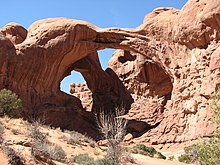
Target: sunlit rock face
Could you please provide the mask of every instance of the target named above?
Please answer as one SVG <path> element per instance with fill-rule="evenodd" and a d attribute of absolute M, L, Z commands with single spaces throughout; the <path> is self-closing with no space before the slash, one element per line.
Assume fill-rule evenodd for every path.
<path fill-rule="evenodd" d="M 104 109 L 111 110 L 115 107 L 123 104 L 129 112 L 128 116 L 131 120 L 141 121 L 150 126 L 136 128 L 134 122 L 130 123 L 131 132 L 137 136 L 136 140 L 158 144 L 170 142 L 182 142 L 197 138 L 201 135 L 210 135 L 214 129 L 209 122 L 211 117 L 208 103 L 209 95 L 219 87 L 220 81 L 220 68 L 219 64 L 220 54 L 219 44 L 220 32 L 220 0 L 190 0 L 181 10 L 162 8 L 156 9 L 145 17 L 143 24 L 134 29 L 111 28 L 107 29 L 102 29 L 83 21 L 61 18 L 56 18 L 37 21 L 30 26 L 27 30 L 20 25 L 14 23 L 7 25 L 0 30 L 0 88 L 7 88 L 17 93 L 23 101 L 25 110 L 23 115 L 27 118 L 42 117 L 46 123 L 63 128 L 72 129 L 97 137 L 94 117 L 91 113 Z M 79 98 L 60 92 L 60 83 L 62 79 L 70 74 L 72 70 L 80 72 L 83 76 L 92 94 L 92 112 L 85 111 Z M 97 51 L 106 48 L 118 49 L 109 62 L 109 67 L 104 71 L 101 67 L 98 57 Z"/>
<path fill-rule="evenodd" d="M 191 0 L 181 10 L 162 8 L 156 9 L 151 13 L 145 16 L 143 24 L 135 29 L 139 34 L 149 37 L 148 45 L 139 42 L 139 49 L 145 53 L 138 53 L 125 50 L 117 50 L 109 62 L 109 67 L 113 69 L 123 83 L 134 98 L 134 102 L 127 116 L 132 121 L 129 127 L 129 131 L 136 137 L 135 142 L 149 142 L 153 144 L 176 143 L 188 141 L 198 138 L 200 136 L 209 136 L 215 128 L 210 124 L 211 114 L 208 101 L 210 94 L 218 89 L 220 81 L 219 75 L 220 67 L 219 63 L 220 55 L 219 41 L 220 35 L 220 1 L 212 0 L 208 1 L 202 0 L 199 1 Z"/>

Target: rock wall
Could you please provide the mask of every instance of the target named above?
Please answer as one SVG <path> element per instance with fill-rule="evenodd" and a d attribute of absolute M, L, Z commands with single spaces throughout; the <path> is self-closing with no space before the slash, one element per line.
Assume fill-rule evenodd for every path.
<path fill-rule="evenodd" d="M 132 130 L 134 135 L 143 135 L 135 140 L 137 142 L 149 142 L 153 144 L 175 143 L 179 143 L 198 138 L 200 136 L 210 136 L 215 128 L 211 124 L 211 114 L 208 101 L 210 94 L 218 89 L 220 84 L 219 74 L 220 68 L 219 62 L 220 56 L 220 44 L 219 40 L 220 36 L 220 1 L 212 0 L 199 0 L 201 1 L 191 0 L 181 10 L 162 8 L 156 9 L 145 17 L 144 22 L 138 29 L 140 34 L 148 36 L 150 38 L 150 44 L 139 48 L 146 52 L 143 54 L 119 50 L 115 53 L 109 63 L 109 67 L 114 70 L 134 98 L 135 102 L 132 106 L 137 108 L 132 108 L 128 115 L 129 118 L 144 122 L 151 126 L 145 127 L 141 130 Z"/>
<path fill-rule="evenodd" d="M 63 78 L 70 74 L 72 70 L 80 72 L 83 76 L 92 93 L 93 101 L 92 112 L 103 109 L 112 110 L 117 106 L 123 104 L 128 109 L 133 107 L 128 116 L 133 120 L 144 122 L 151 126 L 140 129 L 137 140 L 157 144 L 188 141 L 201 136 L 211 135 L 214 128 L 209 122 L 211 117 L 208 105 L 209 95 L 219 87 L 220 81 L 220 73 L 219 58 L 220 50 L 219 46 L 220 30 L 220 0 L 190 0 L 181 10 L 163 8 L 157 9 L 146 16 L 142 25 L 134 29 L 111 28 L 102 29 L 83 21 L 74 20 L 63 18 L 56 18 L 37 21 L 30 26 L 27 30 L 18 24 L 8 24 L 0 30 L 0 88 L 8 88 L 17 93 L 23 101 L 25 109 L 24 114 L 25 118 L 41 117 L 49 124 L 63 128 L 74 129 L 90 135 L 96 138 L 97 134 L 92 113 L 85 110 L 78 98 L 64 93 L 60 91 L 60 83 Z M 118 50 L 109 62 L 109 68 L 102 70 L 98 57 L 97 51 L 106 48 L 114 48 L 124 50 Z M 149 105 L 156 108 L 145 108 Z M 134 107 L 138 107 L 144 110 L 141 111 Z M 159 103 L 158 109 L 155 104 Z M 145 114 L 140 116 L 139 112 Z M 138 131 L 133 127 L 133 131 Z"/>

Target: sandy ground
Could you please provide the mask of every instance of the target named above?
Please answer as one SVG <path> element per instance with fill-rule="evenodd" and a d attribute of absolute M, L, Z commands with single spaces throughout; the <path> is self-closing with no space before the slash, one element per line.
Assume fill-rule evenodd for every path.
<path fill-rule="evenodd" d="M 0 118 L 1 123 L 4 128 L 3 138 L 5 143 L 16 151 L 22 155 L 26 165 L 39 165 L 43 164 L 48 165 L 44 163 L 34 163 L 31 155 L 31 151 L 30 147 L 34 140 L 30 138 L 29 133 L 30 128 L 31 124 L 26 121 L 19 119 Z M 88 142 L 84 142 L 80 144 L 70 144 L 66 141 L 70 135 L 70 131 L 65 131 L 63 132 L 59 129 L 52 129 L 46 126 L 40 126 L 40 131 L 47 135 L 47 139 L 53 144 L 57 144 L 61 146 L 65 152 L 68 158 L 72 155 L 76 155 L 80 154 L 87 153 L 95 159 L 101 159 L 105 153 L 105 147 L 101 147 L 96 144 L 93 148 Z M 185 165 L 177 161 L 161 160 L 162 159 L 151 158 L 143 155 L 137 154 L 132 154 L 132 156 L 135 160 L 136 164 L 135 165 Z M 180 148 L 178 148 L 178 151 L 174 152 L 169 148 L 166 153 L 166 150 L 161 153 L 168 157 L 174 155 L 179 155 L 184 151 Z M 6 154 L 0 149 L 0 165 L 8 165 L 8 159 Z M 64 165 L 69 163 L 64 164 L 59 162 L 54 161 L 55 165 Z M 134 165 L 130 163 L 129 163 L 126 165 Z"/>
<path fill-rule="evenodd" d="M 158 159 L 153 158 L 137 154 L 132 154 L 132 155 L 136 160 L 138 165 L 185 165 L 187 164 L 183 163 L 177 161 L 173 161 Z"/>
<path fill-rule="evenodd" d="M 0 165 L 8 165 L 8 160 L 6 156 L 3 152 L 4 151 L 0 150 Z"/>

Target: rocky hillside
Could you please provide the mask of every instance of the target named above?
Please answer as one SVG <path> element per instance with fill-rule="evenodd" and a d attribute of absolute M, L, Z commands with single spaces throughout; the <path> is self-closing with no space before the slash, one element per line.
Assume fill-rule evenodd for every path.
<path fill-rule="evenodd" d="M 103 159 L 106 152 L 107 146 L 100 146 L 94 141 L 86 136 L 73 131 L 64 130 L 60 130 L 60 128 L 53 128 L 43 125 L 41 122 L 37 121 L 30 123 L 21 119 L 13 119 L 6 117 L 0 117 L 0 137 L 1 141 L 0 148 L 0 165 L 6 165 L 10 164 L 13 165 L 76 165 L 89 164 L 94 165 L 95 160 L 99 160 Z M 135 154 L 130 153 L 129 156 L 135 163 L 129 163 L 129 161 L 124 162 L 125 165 L 147 165 L 145 164 L 154 165 L 183 165 L 186 163 L 181 163 L 177 161 L 172 161 L 154 158 L 145 155 Z M 125 147 L 129 150 L 125 145 Z"/>
<path fill-rule="evenodd" d="M 63 18 L 55 18 L 37 21 L 27 29 L 17 24 L 9 24 L 0 29 L 0 89 L 7 88 L 18 94 L 23 101 L 25 109 L 24 117 L 28 119 L 35 118 L 44 118 L 45 122 L 54 126 L 86 133 L 94 138 L 98 138 L 98 132 L 95 126 L 93 112 L 103 110 L 112 111 L 116 107 L 122 105 L 129 111 L 127 116 L 130 120 L 128 131 L 140 142 L 149 142 L 153 144 L 178 143 L 192 140 L 202 136 L 210 136 L 215 128 L 210 123 L 211 116 L 208 103 L 209 95 L 219 87 L 220 81 L 220 46 L 220 0 L 190 0 L 181 10 L 170 8 L 162 8 L 156 9 L 146 16 L 142 25 L 134 29 L 114 28 L 102 29 L 87 22 Z M 79 98 L 60 92 L 60 83 L 63 78 L 70 74 L 72 70 L 80 72 L 83 76 L 92 94 L 92 111 L 86 111 Z M 109 62 L 109 68 L 102 70 L 98 57 L 97 51 L 106 48 L 113 48 L 118 49 Z"/>

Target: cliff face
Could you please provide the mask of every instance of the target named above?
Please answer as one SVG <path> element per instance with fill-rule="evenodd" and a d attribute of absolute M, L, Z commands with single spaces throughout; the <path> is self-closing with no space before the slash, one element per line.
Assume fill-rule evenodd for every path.
<path fill-rule="evenodd" d="M 158 144 L 188 141 L 202 136 L 206 136 L 211 134 L 214 128 L 210 124 L 211 116 L 208 101 L 210 94 L 216 90 L 220 84 L 219 78 L 220 64 L 220 44 L 219 40 L 220 36 L 220 1 L 210 0 L 211 1 L 203 0 L 198 1 L 190 0 L 181 10 L 160 8 L 145 16 L 144 23 L 136 29 L 138 33 L 150 37 L 148 45 L 138 47 L 145 52 L 142 54 L 119 50 L 115 53 L 109 62 L 109 66 L 113 69 L 120 78 L 135 100 L 131 110 L 128 115 L 129 118 L 150 124 L 151 125 L 140 130 L 132 129 L 134 136 L 143 135 L 135 140 L 142 142 L 149 142 L 154 144 Z"/>
<path fill-rule="evenodd" d="M 219 46 L 220 30 L 220 2 L 216 0 L 190 0 L 180 11 L 173 9 L 157 9 L 145 17 L 144 23 L 135 29 L 124 29 L 116 28 L 102 29 L 86 22 L 62 18 L 41 20 L 34 23 L 27 30 L 16 24 L 8 24 L 0 30 L 0 88 L 9 88 L 18 94 L 24 102 L 25 111 L 24 115 L 28 118 L 37 117 L 43 117 L 46 122 L 53 125 L 85 132 L 95 137 L 96 133 L 94 126 L 94 120 L 90 112 L 84 110 L 80 100 L 73 96 L 68 95 L 60 91 L 60 81 L 73 70 L 80 72 L 84 77 L 93 97 L 93 111 L 97 111 L 103 108 L 110 110 L 115 106 L 123 104 L 127 109 L 131 109 L 128 115 L 130 119 L 144 122 L 151 126 L 140 129 L 131 129 L 137 137 L 142 135 L 139 140 L 153 143 L 180 142 L 196 138 L 200 135 L 208 135 L 213 132 L 209 125 L 210 113 L 208 106 L 208 99 L 210 94 L 217 89 L 220 83 L 220 50 Z M 122 49 L 117 51 L 109 62 L 109 68 L 103 72 L 98 58 L 97 51 L 106 48 Z M 147 128 L 151 130 L 146 133 Z M 131 105 L 134 100 L 135 104 Z M 134 124 L 130 126 L 134 128 Z"/>

